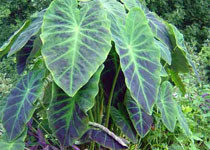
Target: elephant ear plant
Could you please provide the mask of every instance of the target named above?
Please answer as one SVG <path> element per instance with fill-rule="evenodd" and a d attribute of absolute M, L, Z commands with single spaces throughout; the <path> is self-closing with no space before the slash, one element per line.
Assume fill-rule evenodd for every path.
<path fill-rule="evenodd" d="M 23 150 L 25 146 L 33 147 L 30 141 L 30 132 L 36 132 L 39 136 L 43 132 L 46 143 L 38 145 L 37 148 L 72 149 L 100 149 L 104 147 L 111 149 L 127 149 L 133 145 L 138 147 L 141 139 L 147 135 L 154 121 L 152 109 L 159 110 L 162 122 L 170 132 L 174 131 L 177 119 L 185 134 L 190 136 L 191 132 L 178 104 L 172 97 L 173 86 L 177 86 L 184 95 L 186 90 L 179 76 L 180 73 L 188 73 L 191 67 L 196 71 L 185 46 L 183 36 L 176 27 L 164 21 L 155 14 L 151 12 L 137 0 L 80 0 L 54 0 L 47 9 L 36 13 L 17 31 L 9 39 L 0 49 L 0 57 L 15 55 L 17 64 L 16 68 L 21 77 L 8 96 L 0 116 L 5 131 L 0 141 L 0 146 L 8 150 Z"/>

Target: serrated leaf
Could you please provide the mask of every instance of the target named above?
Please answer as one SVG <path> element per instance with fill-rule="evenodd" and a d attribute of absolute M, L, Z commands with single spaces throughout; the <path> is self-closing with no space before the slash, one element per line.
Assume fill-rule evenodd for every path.
<path fill-rule="evenodd" d="M 44 14 L 46 10 L 42 10 L 41 12 L 35 13 L 35 14 L 31 16 L 30 21 L 30 23 L 28 27 L 21 33 L 20 34 L 12 45 L 10 50 L 8 54 L 8 56 L 10 56 L 16 53 L 23 48 L 26 43 L 31 39 L 31 37 L 35 35 L 39 32 L 42 25 L 43 19 Z"/>
<path fill-rule="evenodd" d="M 125 104 L 131 120 L 134 126 L 134 127 L 139 135 L 143 137 L 147 134 L 151 127 L 153 120 L 152 122 L 152 117 L 150 116 L 142 110 L 141 105 L 131 97 L 128 91 L 126 93 Z"/>
<path fill-rule="evenodd" d="M 192 134 L 192 133 L 189 128 L 188 124 L 184 115 L 181 108 L 178 104 L 179 103 L 176 103 L 177 111 L 177 118 L 182 129 L 187 136 L 191 136 Z"/>
<path fill-rule="evenodd" d="M 126 84 L 131 93 L 131 96 L 140 103 L 145 112 L 149 114 L 152 114 L 153 105 L 157 96 L 160 80 L 160 73 L 161 69 L 160 60 L 160 53 L 159 49 L 155 45 L 153 36 L 148 24 L 148 22 L 142 10 L 138 8 L 134 8 L 128 13 L 125 26 L 122 26 L 121 30 L 120 35 L 116 41 L 116 49 L 120 59 L 121 68 L 124 74 Z"/>
<path fill-rule="evenodd" d="M 14 43 L 17 38 L 20 34 L 22 32 L 29 26 L 30 22 L 28 19 L 22 26 L 22 27 L 13 34 L 1 47 L 0 50 L 0 58 L 8 53 L 11 47 Z"/>
<path fill-rule="evenodd" d="M 45 60 L 46 65 L 52 74 L 54 79 L 55 83 L 60 87 L 70 96 L 74 96 L 79 89 L 86 84 L 92 75 L 96 72 L 99 67 L 106 59 L 111 48 L 111 35 L 109 30 L 110 26 L 110 23 L 106 16 L 106 14 L 101 7 L 100 3 L 97 1 L 92 1 L 78 9 L 77 2 L 74 0 L 56 0 L 51 4 L 46 13 L 44 20 L 41 37 L 42 41 L 43 41 L 42 54 Z"/>
<path fill-rule="evenodd" d="M 163 122 L 163 123 L 167 128 L 169 130 L 172 132 L 174 131 L 176 123 L 176 115 L 177 117 L 176 105 L 172 99 L 172 86 L 169 81 L 164 81 L 166 82 L 163 82 L 160 88 L 159 93 L 159 97 L 157 101 L 157 104 L 158 108 L 161 112 L 161 119 Z"/>
<path fill-rule="evenodd" d="M 150 28 L 151 28 L 153 33 L 156 38 L 162 42 L 166 46 L 170 49 L 168 50 L 172 50 L 172 45 L 170 39 L 169 33 L 166 26 L 162 20 L 161 18 L 160 18 L 154 13 L 150 11 L 149 10 L 146 6 L 142 5 L 140 1 L 138 0 L 121 0 L 124 4 L 127 9 L 130 10 L 133 8 L 137 7 L 141 8 L 144 12 L 149 22 Z"/>
<path fill-rule="evenodd" d="M 134 128 L 133 127 L 132 122 L 128 119 L 130 118 L 126 118 L 126 116 L 121 112 L 115 108 L 113 107 L 111 107 L 111 116 L 114 122 L 121 130 L 130 140 L 131 142 L 136 143 L 137 141 L 137 134 Z"/>
<path fill-rule="evenodd" d="M 87 131 L 89 119 L 86 113 L 94 104 L 94 99 L 98 92 L 98 86 L 97 88 L 99 81 L 101 72 L 103 68 L 103 66 L 102 65 L 99 69 L 85 86 L 79 90 L 77 94 L 73 97 L 70 97 L 66 94 L 55 84 L 53 86 L 53 90 L 52 99 L 49 110 L 48 114 L 50 127 L 60 142 L 63 146 L 69 146 L 71 145 L 77 140 Z"/>
<path fill-rule="evenodd" d="M 33 105 L 35 102 L 39 97 L 41 93 L 42 87 L 42 79 L 44 75 L 44 71 L 39 70 L 35 72 L 28 72 L 28 74 L 21 78 L 14 89 L 11 91 L 6 104 L 3 116 L 3 125 L 6 130 L 7 136 L 8 136 L 8 140 L 13 140 L 19 136 L 24 130 L 26 124 L 30 119 L 32 117 L 34 110 L 35 112 L 35 108 Z"/>

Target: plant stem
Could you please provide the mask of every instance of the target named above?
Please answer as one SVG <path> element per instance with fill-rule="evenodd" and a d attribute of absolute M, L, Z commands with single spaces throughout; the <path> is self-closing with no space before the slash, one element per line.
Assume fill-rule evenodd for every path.
<path fill-rule="evenodd" d="M 95 148 L 95 142 L 91 142 L 90 150 L 94 150 Z"/>
<path fill-rule="evenodd" d="M 92 109 L 88 111 L 90 118 L 91 122 L 94 122 L 94 117 L 93 116 Z"/>
<path fill-rule="evenodd" d="M 37 121 L 39 120 L 36 120 L 33 116 L 33 119 L 42 130 L 49 135 L 56 144 L 59 145 L 59 144 L 49 132 Z"/>
<path fill-rule="evenodd" d="M 120 65 L 119 65 L 116 73 L 114 79 L 110 93 L 109 100 L 108 98 L 108 103 L 106 113 L 106 118 L 105 127 L 107 127 L 107 129 L 109 124 L 110 112 L 111 104 L 114 92 L 114 91 L 117 81 L 120 70 Z"/>

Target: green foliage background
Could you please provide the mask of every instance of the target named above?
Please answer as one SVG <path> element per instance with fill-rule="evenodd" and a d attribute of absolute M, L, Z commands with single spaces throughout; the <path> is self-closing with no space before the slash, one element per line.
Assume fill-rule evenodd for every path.
<path fill-rule="evenodd" d="M 194 146 L 200 149 L 207 149 L 208 144 L 210 149 L 210 140 L 208 136 L 210 135 L 209 127 L 209 117 L 205 118 L 205 116 L 210 114 L 210 110 L 205 114 L 201 106 L 205 103 L 206 98 L 202 98 L 202 95 L 206 94 L 210 94 L 210 87 L 209 83 L 210 77 L 210 33 L 210 13 L 210 5 L 209 0 L 144 0 L 145 3 L 151 11 L 155 12 L 167 21 L 177 26 L 184 35 L 188 49 L 191 54 L 198 69 L 201 80 L 201 84 L 198 83 L 194 75 L 183 76 L 184 82 L 187 88 L 187 95 L 183 98 L 176 88 L 175 90 L 176 98 L 182 103 L 182 107 L 189 123 L 195 139 L 195 145 L 189 139 L 185 139 L 183 135 L 179 133 L 181 132 L 177 126 L 174 134 L 169 133 L 158 121 L 157 126 L 155 131 L 150 133 L 145 140 L 152 143 L 157 143 L 155 147 L 160 147 L 160 149 L 166 148 L 172 142 L 180 144 L 186 148 L 190 145 L 190 149 Z M 11 34 L 15 32 L 31 14 L 47 7 L 52 0 L 1 0 L 0 5 L 0 46 L 9 38 Z M 5 58 L 0 61 L 0 101 L 7 95 L 17 80 L 18 76 L 15 70 L 15 57 Z"/>
<path fill-rule="evenodd" d="M 2 45 L 4 41 L 6 41 L 12 33 L 18 29 L 30 15 L 37 11 L 39 11 L 47 7 L 52 0 L 1 0 L 0 3 L 0 34 L 0 45 Z"/>

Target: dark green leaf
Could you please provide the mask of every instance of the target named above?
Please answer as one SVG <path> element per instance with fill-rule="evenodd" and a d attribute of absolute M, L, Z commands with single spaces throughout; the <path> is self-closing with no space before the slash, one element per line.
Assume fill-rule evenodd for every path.
<path fill-rule="evenodd" d="M 43 16 L 46 10 L 43 10 L 43 11 L 36 13 L 35 14 L 31 16 L 30 21 L 30 23 L 28 27 L 20 34 L 11 47 L 10 51 L 8 55 L 9 56 L 13 55 L 14 54 L 23 48 L 26 43 L 31 39 L 31 37 L 35 35 L 39 32 L 42 25 L 43 20 Z"/>
<path fill-rule="evenodd" d="M 3 120 L 3 125 L 6 130 L 7 135 L 9 140 L 13 140 L 16 138 L 24 131 L 25 125 L 30 119 L 32 116 L 35 109 L 33 105 L 35 102 L 39 97 L 41 93 L 42 87 L 42 79 L 44 75 L 44 71 L 39 70 L 35 72 L 29 72 L 26 76 L 22 77 L 16 86 L 11 92 L 7 100 L 6 106 L 4 111 Z"/>
<path fill-rule="evenodd" d="M 116 124 L 121 130 L 130 140 L 131 142 L 136 143 L 137 141 L 137 134 L 134 128 L 133 127 L 132 122 L 128 119 L 130 118 L 126 118 L 125 114 L 122 112 L 113 107 L 111 107 L 111 116 L 113 120 Z"/>
<path fill-rule="evenodd" d="M 134 126 L 134 127 L 140 136 L 144 137 L 148 132 L 149 131 L 153 121 L 152 122 L 152 117 L 148 115 L 148 114 L 143 111 L 139 103 L 133 99 L 130 95 L 128 91 L 126 93 L 126 99 L 125 99 L 127 111 L 128 111 L 130 118 Z"/>
<path fill-rule="evenodd" d="M 33 45 L 35 38 L 36 37 L 32 37 L 21 50 L 17 52 L 16 56 L 16 60 L 17 62 L 16 67 L 18 74 L 20 74 L 25 70 L 26 66 L 27 65 L 29 60 L 29 56 L 30 56 L 33 49 Z"/>
<path fill-rule="evenodd" d="M 173 69 L 173 71 L 183 73 L 188 73 L 189 71 L 189 67 L 188 62 L 185 56 L 181 50 L 177 48 L 175 48 L 172 52 L 172 62 L 171 69 Z"/>
<path fill-rule="evenodd" d="M 186 93 L 185 85 L 183 83 L 178 73 L 179 72 L 172 71 L 174 70 L 169 70 L 170 75 L 172 80 L 179 89 L 181 91 L 182 95 L 185 95 Z"/>
<path fill-rule="evenodd" d="M 138 8 L 134 8 L 129 12 L 127 17 L 125 26 L 122 25 L 120 35 L 115 41 L 116 47 L 117 52 L 120 58 L 121 66 L 123 72 L 125 76 L 125 81 L 127 86 L 131 93 L 131 96 L 140 103 L 145 112 L 149 114 L 152 114 L 153 105 L 157 97 L 160 81 L 160 73 L 161 69 L 160 60 L 160 53 L 159 49 L 155 45 L 153 36 L 148 24 L 148 22 L 142 10 Z"/>
<path fill-rule="evenodd" d="M 88 132 L 89 138 L 92 140 L 105 147 L 115 150 L 127 149 L 129 147 L 127 146 L 128 142 L 126 140 L 119 137 L 115 135 L 115 134 L 105 127 L 99 124 L 90 122 L 90 125 L 94 127 L 93 129 L 89 129 Z"/>
<path fill-rule="evenodd" d="M 172 132 L 173 132 L 176 124 L 176 116 L 177 114 L 176 109 L 176 105 L 172 99 L 172 86 L 169 81 L 164 81 L 166 82 L 163 82 L 160 88 L 159 93 L 159 97 L 157 101 L 157 104 L 158 108 L 161 112 L 161 118 L 163 122 L 163 123 L 167 128 L 169 130 Z"/>
<path fill-rule="evenodd" d="M 77 140 L 87 131 L 89 119 L 86 113 L 94 104 L 94 99 L 98 92 L 98 85 L 100 77 L 101 72 L 103 68 L 103 66 L 101 66 L 99 70 L 96 73 L 84 87 L 82 87 L 74 97 L 70 97 L 66 94 L 55 84 L 53 84 L 53 88 L 52 99 L 48 115 L 49 117 L 49 123 L 52 130 L 60 142 L 63 146 L 69 146 L 71 145 Z"/>
<path fill-rule="evenodd" d="M 182 62 L 183 61 L 188 64 L 189 63 L 193 69 L 193 70 L 195 73 L 195 74 L 199 81 L 200 81 L 199 75 L 194 64 L 194 63 L 191 58 L 190 54 L 188 52 L 186 47 L 184 43 L 184 37 L 175 26 L 171 24 L 167 24 L 170 35 L 170 36 L 172 43 L 172 44 L 175 49 L 179 49 L 179 53 L 183 55 L 184 56 L 176 56 L 179 57 L 186 57 L 184 61 L 184 58 L 183 58 Z M 179 62 L 180 66 L 181 65 L 183 64 Z M 178 63 L 177 61 L 173 63 Z"/>
<path fill-rule="evenodd" d="M 31 21 L 27 20 L 20 29 L 15 32 L 8 40 L 9 41 L 7 41 L 1 46 L 0 51 L 0 58 L 9 52 L 10 48 L 11 48 L 15 41 L 18 37 L 20 34 L 21 33 L 29 26 L 30 22 Z"/>
<path fill-rule="evenodd" d="M 46 13 L 44 20 L 41 37 L 42 41 L 43 41 L 42 54 L 45 60 L 47 68 L 49 69 L 53 76 L 55 83 L 65 91 L 69 96 L 73 97 L 80 88 L 86 84 L 92 75 L 96 72 L 99 67 L 106 59 L 111 48 L 111 44 L 110 23 L 106 15 L 98 1 L 92 1 L 78 9 L 77 2 L 76 0 L 56 0 L 51 4 Z"/>

